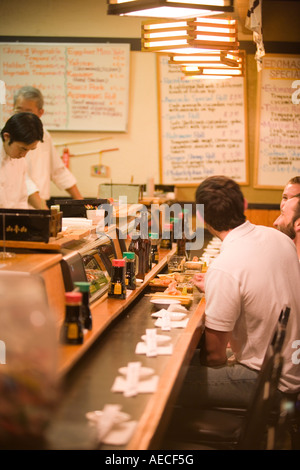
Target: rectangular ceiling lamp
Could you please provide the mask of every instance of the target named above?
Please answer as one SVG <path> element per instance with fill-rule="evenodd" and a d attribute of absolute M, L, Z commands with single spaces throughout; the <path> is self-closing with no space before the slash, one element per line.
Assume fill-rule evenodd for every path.
<path fill-rule="evenodd" d="M 143 22 L 142 27 L 142 51 L 172 53 L 186 53 L 190 54 L 207 52 L 207 50 L 214 51 L 237 51 L 239 46 L 237 38 L 238 29 L 236 21 L 231 19 L 196 18 L 170 22 Z"/>
<path fill-rule="evenodd" d="M 242 67 L 243 57 L 237 53 L 230 53 L 222 51 L 222 52 L 219 51 L 212 53 L 209 51 L 205 54 L 170 54 L 169 59 L 169 63 L 175 65 L 197 65 L 200 67 L 206 67 L 221 68 L 225 66 L 223 65 L 228 65 L 232 67 Z"/>
<path fill-rule="evenodd" d="M 221 79 L 237 77 L 244 77 L 244 67 L 233 67 L 225 66 L 216 68 L 212 66 L 210 67 L 204 67 L 193 65 L 189 65 L 187 66 L 181 66 L 181 70 L 183 73 L 185 78 L 191 78 L 196 77 L 194 78 L 217 79 Z"/>
<path fill-rule="evenodd" d="M 128 16 L 150 18 L 167 18 L 171 19 L 196 17 L 197 15 L 202 16 L 208 16 L 216 14 L 229 13 L 234 12 L 233 0 L 179 0 L 175 1 L 169 0 L 107 0 L 108 4 L 108 15 Z"/>

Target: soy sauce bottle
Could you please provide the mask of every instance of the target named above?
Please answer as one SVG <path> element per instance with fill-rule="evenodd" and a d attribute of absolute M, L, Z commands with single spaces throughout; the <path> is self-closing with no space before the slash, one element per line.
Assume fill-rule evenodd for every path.
<path fill-rule="evenodd" d="M 126 288 L 131 290 L 135 290 L 136 288 L 136 257 L 135 253 L 131 252 L 123 252 L 123 257 L 126 261 L 125 278 Z"/>
<path fill-rule="evenodd" d="M 90 283 L 88 282 L 75 282 L 74 284 L 79 290 L 82 294 L 82 303 L 81 312 L 83 325 L 84 329 L 91 330 L 92 330 L 92 316 L 89 303 L 90 289 Z"/>
<path fill-rule="evenodd" d="M 128 250 L 135 253 L 137 257 L 137 269 L 136 278 L 144 280 L 146 274 L 149 270 L 149 262 L 150 256 L 147 252 L 145 243 L 145 239 L 142 239 L 140 231 L 135 231 L 132 235 L 132 239 L 130 244 Z"/>
<path fill-rule="evenodd" d="M 186 243 L 187 241 L 185 233 L 185 228 L 188 227 L 188 210 L 183 209 L 181 214 L 179 216 L 179 220 L 178 222 L 181 226 L 181 233 L 178 237 L 176 241 L 177 247 L 177 255 L 180 256 L 184 256 L 188 259 L 186 248 Z"/>
<path fill-rule="evenodd" d="M 159 253 L 158 248 L 159 234 L 153 232 L 149 234 L 149 236 L 151 243 L 151 256 L 150 254 L 151 262 L 151 267 L 152 265 L 153 264 L 158 264 L 159 262 Z"/>
<path fill-rule="evenodd" d="M 125 273 L 126 259 L 112 259 L 112 274 L 109 288 L 108 293 L 108 297 L 123 299 L 127 298 L 126 297 L 126 290 Z"/>
<path fill-rule="evenodd" d="M 148 227 L 149 227 L 148 216 L 148 212 L 147 210 L 143 210 L 142 212 L 141 210 L 141 215 L 140 220 L 141 218 L 140 226 L 141 240 L 140 249 L 145 251 L 145 273 L 147 273 L 151 270 L 152 266 L 151 261 L 151 242 L 149 238 Z"/>
<path fill-rule="evenodd" d="M 65 317 L 61 332 L 61 342 L 67 344 L 71 344 L 75 345 L 83 343 L 83 326 L 81 316 L 82 296 L 81 292 L 72 291 L 65 293 Z"/>
<path fill-rule="evenodd" d="M 163 249 L 172 249 L 173 237 L 173 224 L 169 223 L 171 224 L 166 224 L 163 226 L 161 244 L 160 242 L 160 247 Z"/>

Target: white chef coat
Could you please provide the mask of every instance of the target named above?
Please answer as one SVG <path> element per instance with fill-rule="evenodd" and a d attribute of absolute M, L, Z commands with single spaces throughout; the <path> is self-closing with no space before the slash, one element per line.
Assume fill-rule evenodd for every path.
<path fill-rule="evenodd" d="M 65 166 L 62 160 L 55 149 L 52 139 L 48 131 L 44 128 L 43 142 L 39 142 L 35 150 L 30 150 L 26 155 L 28 174 L 33 183 L 33 186 L 29 179 L 27 188 L 28 192 L 28 196 L 38 190 L 42 199 L 47 200 L 50 198 L 50 182 L 53 181 L 60 190 L 65 190 L 73 186 L 77 183 L 76 179 L 72 173 Z"/>
<path fill-rule="evenodd" d="M 27 164 L 25 158 L 12 158 L 7 155 L 4 149 L 3 142 L 1 139 L 0 146 L 0 208 L 7 208 L 28 209 L 28 197 L 26 181 L 27 174 L 26 172 Z"/>

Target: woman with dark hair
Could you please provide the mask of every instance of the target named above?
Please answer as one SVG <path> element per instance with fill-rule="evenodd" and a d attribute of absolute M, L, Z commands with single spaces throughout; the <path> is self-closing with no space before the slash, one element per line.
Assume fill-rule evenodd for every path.
<path fill-rule="evenodd" d="M 35 149 L 39 141 L 43 141 L 43 128 L 42 123 L 39 118 L 31 113 L 19 113 L 10 117 L 1 131 L 0 156 L 0 207 L 5 208 L 28 208 L 28 200 L 35 208 L 44 208 L 38 192 L 33 193 L 28 199 L 27 190 L 27 170 L 25 157 L 28 151 Z"/>

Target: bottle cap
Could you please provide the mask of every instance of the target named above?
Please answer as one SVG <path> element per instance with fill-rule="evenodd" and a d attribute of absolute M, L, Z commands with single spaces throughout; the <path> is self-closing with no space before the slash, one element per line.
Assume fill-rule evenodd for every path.
<path fill-rule="evenodd" d="M 131 252 L 123 252 L 123 258 L 131 259 L 135 259 L 135 253 Z"/>
<path fill-rule="evenodd" d="M 150 234 L 149 232 L 149 237 L 152 239 L 158 239 L 159 238 L 159 234 L 157 233 L 151 232 Z"/>
<path fill-rule="evenodd" d="M 112 266 L 119 267 L 124 267 L 126 262 L 126 260 L 124 259 L 113 259 L 112 262 Z"/>
<path fill-rule="evenodd" d="M 79 288 L 80 292 L 88 292 L 90 287 L 90 282 L 74 282 L 74 285 Z"/>
<path fill-rule="evenodd" d="M 80 292 L 73 291 L 69 292 L 66 292 L 65 295 L 65 299 L 66 303 L 71 304 L 77 304 L 82 302 L 82 293 Z"/>

